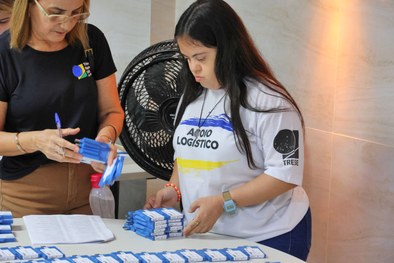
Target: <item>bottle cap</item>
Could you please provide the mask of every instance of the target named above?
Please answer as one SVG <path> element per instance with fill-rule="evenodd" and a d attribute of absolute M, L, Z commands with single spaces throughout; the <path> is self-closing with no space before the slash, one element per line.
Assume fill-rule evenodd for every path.
<path fill-rule="evenodd" d="M 91 180 L 90 178 L 92 188 L 100 188 L 99 183 L 102 176 L 102 174 L 100 173 L 96 173 L 91 175 Z"/>

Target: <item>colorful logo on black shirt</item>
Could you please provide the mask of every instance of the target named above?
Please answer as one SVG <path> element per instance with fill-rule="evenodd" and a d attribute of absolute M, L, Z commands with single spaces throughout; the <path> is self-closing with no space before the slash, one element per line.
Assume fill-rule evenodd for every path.
<path fill-rule="evenodd" d="M 278 132 L 274 139 L 273 146 L 276 151 L 282 154 L 283 160 L 283 162 L 285 166 L 289 165 L 298 166 L 299 156 L 299 131 L 297 130 L 293 130 L 293 131 L 286 129 L 285 129 Z"/>
<path fill-rule="evenodd" d="M 78 78 L 78 79 L 82 79 L 88 77 L 89 77 L 92 75 L 90 69 L 90 65 L 88 62 L 84 62 L 78 65 L 73 66 L 72 71 L 74 76 Z"/>

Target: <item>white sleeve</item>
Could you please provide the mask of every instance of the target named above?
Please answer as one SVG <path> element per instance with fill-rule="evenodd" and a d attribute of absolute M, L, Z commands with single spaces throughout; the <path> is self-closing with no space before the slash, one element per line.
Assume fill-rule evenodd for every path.
<path fill-rule="evenodd" d="M 298 185 L 302 184 L 304 164 L 304 138 L 303 130 L 300 118 L 296 111 L 284 111 L 286 112 L 264 113 L 256 114 L 257 118 L 257 136 L 259 137 L 258 146 L 263 153 L 264 167 L 264 173 L 280 180 Z"/>

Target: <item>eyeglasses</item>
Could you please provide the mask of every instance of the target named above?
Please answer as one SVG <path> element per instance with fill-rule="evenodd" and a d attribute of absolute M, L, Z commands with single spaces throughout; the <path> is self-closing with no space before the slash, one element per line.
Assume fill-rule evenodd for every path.
<path fill-rule="evenodd" d="M 82 22 L 90 16 L 90 13 L 86 12 L 87 13 L 81 13 L 70 16 L 66 15 L 50 14 L 47 13 L 43 7 L 39 4 L 37 0 L 34 0 L 34 1 L 38 7 L 42 14 L 48 18 L 50 22 L 55 23 L 59 23 L 59 24 L 68 22 L 70 20 L 73 22 Z"/>

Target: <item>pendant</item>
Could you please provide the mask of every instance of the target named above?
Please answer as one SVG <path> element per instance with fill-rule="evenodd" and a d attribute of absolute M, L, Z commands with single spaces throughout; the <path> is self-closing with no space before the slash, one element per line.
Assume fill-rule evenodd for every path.
<path fill-rule="evenodd" d="M 200 133 L 200 129 L 196 129 L 194 133 L 194 137 L 197 139 L 199 138 Z"/>

